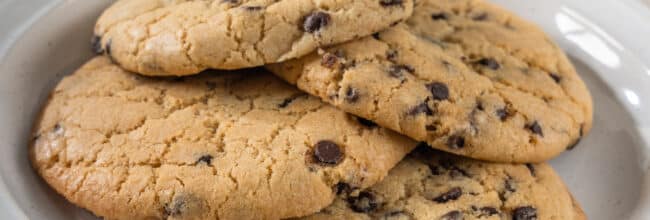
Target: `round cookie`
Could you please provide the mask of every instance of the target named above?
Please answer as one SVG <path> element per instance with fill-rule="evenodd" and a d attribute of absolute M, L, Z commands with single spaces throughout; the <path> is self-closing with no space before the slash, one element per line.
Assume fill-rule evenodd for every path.
<path fill-rule="evenodd" d="M 278 62 L 308 54 L 319 47 L 343 42 L 365 36 L 384 29 L 411 16 L 414 3 L 413 0 L 328 0 L 321 1 L 303 0 L 206 0 L 199 1 L 185 0 L 167 1 L 163 0 L 119 0 L 105 11 L 96 24 L 93 48 L 99 53 L 106 53 L 125 69 L 146 75 L 173 75 L 178 76 L 195 74 L 209 68 L 216 69 L 238 69 Z"/>
<path fill-rule="evenodd" d="M 385 219 L 396 220 L 401 219 L 420 220 L 503 219 L 523 220 L 546 219 L 581 220 L 586 218 L 582 209 L 550 166 L 546 164 L 527 165 L 495 164 L 462 158 L 439 152 L 423 152 L 430 148 L 423 148 L 424 150 L 419 149 L 396 166 L 383 181 L 366 190 L 351 190 L 342 186 L 339 196 L 331 206 L 314 215 L 303 218 L 312 220 L 325 219 Z"/>
<path fill-rule="evenodd" d="M 36 127 L 30 153 L 33 166 L 46 182 L 71 202 L 107 219 L 274 219 L 303 216 L 314 213 L 327 206 L 334 200 L 336 184 L 346 184 L 361 188 L 367 188 L 379 181 L 417 144 L 410 139 L 347 114 L 297 90 L 261 69 L 251 69 L 236 73 L 205 74 L 184 78 L 148 78 L 129 73 L 112 64 L 108 58 L 100 57 L 92 60 L 75 73 L 63 79 L 53 92 Z"/>
<path fill-rule="evenodd" d="M 365 118 L 418 140 L 427 142 L 434 148 L 473 158 L 501 162 L 540 162 L 545 161 L 576 145 L 580 139 L 592 126 L 592 102 L 589 92 L 564 53 L 537 27 L 504 10 L 480 0 L 423 0 L 417 2 L 412 17 L 403 24 L 365 38 L 322 50 L 297 60 L 267 66 L 270 70 L 307 92 L 317 96 L 343 110 Z"/>

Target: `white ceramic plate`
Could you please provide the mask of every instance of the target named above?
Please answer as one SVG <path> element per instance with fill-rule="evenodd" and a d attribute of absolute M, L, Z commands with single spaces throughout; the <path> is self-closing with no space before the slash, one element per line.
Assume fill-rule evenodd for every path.
<path fill-rule="evenodd" d="M 648 171 L 650 154 L 650 46 L 650 11 L 642 2 L 634 0 L 493 0 L 498 3 L 539 24 L 569 53 L 592 92 L 595 103 L 595 122 L 593 130 L 574 151 L 568 152 L 552 162 L 591 219 L 650 219 L 650 176 Z M 93 24 L 100 11 L 112 0 L 0 0 L 0 219 L 96 219 L 92 215 L 71 205 L 51 190 L 31 170 L 27 156 L 27 146 L 33 121 L 50 90 L 62 76 L 71 72 L 92 56 L 89 45 Z"/>

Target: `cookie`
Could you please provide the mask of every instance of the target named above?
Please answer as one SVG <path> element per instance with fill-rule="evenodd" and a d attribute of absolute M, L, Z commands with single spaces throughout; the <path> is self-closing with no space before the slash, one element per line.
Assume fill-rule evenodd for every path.
<path fill-rule="evenodd" d="M 478 159 L 501 162 L 542 162 L 574 147 L 592 126 L 592 101 L 588 90 L 563 51 L 535 26 L 502 9 L 480 0 L 423 0 L 417 2 L 412 17 L 403 24 L 365 38 L 322 50 L 302 58 L 281 64 L 268 65 L 268 68 L 291 83 L 345 111 L 370 120 L 420 141 L 424 141 L 437 149 Z"/>
<path fill-rule="evenodd" d="M 148 78 L 126 72 L 110 62 L 108 58 L 100 57 L 92 60 L 75 73 L 63 79 L 54 91 L 36 127 L 30 154 L 33 166 L 46 182 L 71 202 L 107 219 L 277 219 L 312 214 L 329 205 L 334 199 L 337 185 L 344 184 L 365 189 L 382 179 L 417 143 L 397 133 L 371 125 L 301 92 L 262 69 L 251 69 L 236 73 L 209 73 L 187 78 Z"/>
<path fill-rule="evenodd" d="M 103 13 L 96 24 L 92 47 L 99 53 L 106 53 L 125 69 L 147 75 L 173 75 L 177 76 L 195 74 L 209 68 L 216 69 L 237 69 L 278 62 L 308 54 L 319 47 L 343 42 L 372 34 L 408 18 L 412 13 L 414 0 L 328 0 L 322 1 L 300 0 L 207 0 L 202 1 L 182 0 L 169 1 L 159 0 L 122 0 L 115 3 Z"/>
<path fill-rule="evenodd" d="M 394 168 L 383 181 L 366 190 L 341 190 L 339 196 L 331 206 L 314 215 L 303 218 L 312 220 L 325 219 L 404 219 L 417 220 L 506 219 L 521 220 L 544 219 L 556 219 L 571 220 L 586 219 L 584 212 L 568 191 L 562 181 L 548 164 L 529 164 L 525 165 L 497 164 L 462 158 L 441 152 L 425 153 L 419 152 L 409 156 Z"/>

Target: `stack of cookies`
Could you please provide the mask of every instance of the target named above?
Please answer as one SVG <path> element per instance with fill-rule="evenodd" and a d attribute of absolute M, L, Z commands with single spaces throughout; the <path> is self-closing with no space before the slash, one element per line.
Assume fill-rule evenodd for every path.
<path fill-rule="evenodd" d="M 102 14 L 96 25 L 92 47 L 99 55 L 57 85 L 34 129 L 30 155 L 34 168 L 51 187 L 71 202 L 105 219 L 448 219 L 586 219 L 585 215 L 554 170 L 544 162 L 574 148 L 592 126 L 592 102 L 589 92 L 563 51 L 536 26 L 483 0 L 118 0 Z"/>

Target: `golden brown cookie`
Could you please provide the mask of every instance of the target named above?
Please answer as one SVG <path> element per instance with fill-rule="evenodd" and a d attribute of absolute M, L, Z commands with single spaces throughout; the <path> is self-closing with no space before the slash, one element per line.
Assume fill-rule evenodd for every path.
<path fill-rule="evenodd" d="M 504 10 L 481 0 L 423 0 L 416 3 L 413 16 L 404 24 L 365 38 L 322 50 L 297 60 L 268 66 L 273 72 L 308 92 L 343 110 L 375 122 L 380 125 L 429 144 L 434 148 L 469 157 L 500 162 L 540 162 L 545 161 L 576 145 L 592 126 L 592 101 L 588 90 L 563 51 L 537 27 Z"/>
<path fill-rule="evenodd" d="M 440 152 L 425 152 L 429 147 L 419 149 L 396 166 L 383 181 L 366 190 L 357 190 L 341 187 L 339 196 L 331 206 L 314 215 L 303 218 L 312 220 L 331 219 L 361 220 L 365 219 L 408 220 L 419 220 L 504 219 L 522 220 L 545 219 L 580 220 L 587 219 L 579 205 L 567 190 L 562 181 L 548 164 L 528 164 L 524 165 L 496 164 L 463 158 Z"/>
<path fill-rule="evenodd" d="M 186 0 L 120 0 L 106 10 L 99 19 L 95 28 L 94 48 L 100 53 L 104 52 L 110 56 L 125 69 L 147 75 L 186 75 L 195 74 L 209 68 L 218 69 L 237 69 L 262 65 L 299 57 L 314 51 L 317 47 L 335 44 L 365 36 L 386 28 L 393 24 L 406 19 L 412 14 L 414 0 L 204 0 L 198 1 Z"/>
<path fill-rule="evenodd" d="M 35 129 L 30 155 L 34 167 L 47 183 L 73 203 L 107 219 L 275 219 L 309 215 L 327 206 L 333 201 L 337 184 L 345 184 L 361 188 L 366 188 L 381 180 L 395 164 L 417 144 L 412 140 L 349 115 L 297 90 L 261 69 L 251 69 L 236 73 L 208 73 L 186 78 L 147 78 L 124 71 L 103 56 L 92 60 L 75 73 L 62 80 L 53 92 Z"/>

